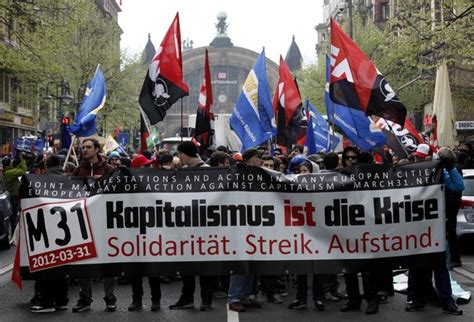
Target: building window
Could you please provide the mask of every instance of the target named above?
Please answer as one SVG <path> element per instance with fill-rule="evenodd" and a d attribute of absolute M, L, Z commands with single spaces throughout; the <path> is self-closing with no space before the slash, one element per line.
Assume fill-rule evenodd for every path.
<path fill-rule="evenodd" d="M 389 19 L 389 3 L 385 2 L 386 3 L 381 3 L 381 18 L 384 19 Z"/>

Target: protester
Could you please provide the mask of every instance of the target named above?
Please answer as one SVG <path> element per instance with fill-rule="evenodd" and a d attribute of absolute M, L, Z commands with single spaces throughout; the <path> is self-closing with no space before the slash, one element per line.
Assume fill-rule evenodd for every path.
<path fill-rule="evenodd" d="M 275 171 L 276 170 L 282 173 L 286 173 L 289 161 L 288 157 L 287 156 L 282 154 L 282 155 L 277 156 L 275 159 L 277 159 L 279 164 L 279 168 L 275 167 Z"/>
<path fill-rule="evenodd" d="M 262 167 L 271 170 L 275 170 L 275 162 L 273 157 L 269 155 L 263 155 L 262 158 Z"/>
<path fill-rule="evenodd" d="M 344 277 L 346 285 L 346 290 L 348 297 L 348 301 L 340 308 L 340 312 L 359 311 L 360 309 L 363 298 L 367 301 L 368 305 L 365 311 L 365 313 L 369 315 L 378 313 L 379 307 L 376 294 L 377 290 L 375 277 L 374 274 L 368 269 L 362 272 L 362 280 L 364 293 L 362 298 L 360 293 L 357 272 L 344 273 Z M 356 147 L 348 146 L 343 150 L 342 157 L 342 165 L 345 167 L 353 166 L 357 163 L 360 156 L 360 152 Z M 364 161 L 371 161 L 372 158 L 369 152 L 369 156 L 365 157 Z"/>
<path fill-rule="evenodd" d="M 94 180 L 97 180 L 105 174 L 113 171 L 113 167 L 108 164 L 99 153 L 100 146 L 98 141 L 92 138 L 88 138 L 83 140 L 81 147 L 82 149 L 82 160 L 80 166 L 73 171 L 73 176 L 86 177 L 84 178 L 90 177 Z M 80 288 L 79 299 L 77 303 L 73 308 L 72 312 L 80 312 L 89 311 L 92 300 L 92 279 L 88 278 L 89 279 L 80 279 L 79 282 Z M 106 312 L 112 312 L 116 310 L 116 299 L 114 292 L 115 278 L 111 277 L 106 277 L 104 280 L 104 291 L 105 293 L 104 300 L 106 304 Z"/>
<path fill-rule="evenodd" d="M 415 160 L 416 161 L 421 161 L 425 160 L 432 155 L 432 151 L 429 145 L 423 143 L 418 145 L 416 150 L 414 154 Z"/>
<path fill-rule="evenodd" d="M 236 312 L 244 312 L 248 308 L 262 308 L 262 304 L 252 297 L 251 297 L 256 281 L 255 275 L 231 275 L 228 296 L 228 301 L 229 309 Z M 243 161 L 246 166 L 260 166 L 262 161 L 261 158 L 260 153 L 257 149 L 252 148 L 245 150 L 242 156 Z"/>
<path fill-rule="evenodd" d="M 120 154 L 116 151 L 112 151 L 109 155 L 108 159 L 108 163 L 114 168 L 117 168 L 120 164 Z"/>
<path fill-rule="evenodd" d="M 410 312 L 414 312 L 423 310 L 428 296 L 432 289 L 432 278 L 433 272 L 438 296 L 441 303 L 443 313 L 454 315 L 462 315 L 463 311 L 457 307 L 452 296 L 452 291 L 448 268 L 447 268 L 445 256 L 440 256 L 438 261 L 432 264 L 430 268 L 412 268 L 409 270 L 408 293 L 406 311 Z M 443 173 L 446 191 L 453 193 L 462 192 L 464 189 L 463 179 L 458 171 L 454 166 L 454 158 L 451 150 L 441 150 L 439 156 L 444 167 Z M 429 147 L 425 144 L 420 144 L 415 153 L 416 161 L 422 161 L 428 157 L 430 152 Z"/>
<path fill-rule="evenodd" d="M 37 281 L 37 290 L 40 295 L 38 304 L 30 306 L 30 311 L 34 313 L 48 313 L 58 311 L 67 310 L 67 305 L 69 301 L 68 296 L 68 282 L 67 277 L 63 276 L 52 279 L 46 279 L 40 271 Z M 44 163 L 44 167 L 46 171 L 44 175 L 48 176 L 65 175 L 61 166 L 60 158 L 55 155 L 50 155 Z"/>
<path fill-rule="evenodd" d="M 229 167 L 230 165 L 230 158 L 231 158 L 226 152 L 220 151 L 216 151 L 211 154 L 211 155 L 209 159 L 209 164 L 212 168 L 217 166 L 222 167 Z"/>
<path fill-rule="evenodd" d="M 243 162 L 248 166 L 261 166 L 262 162 L 262 158 L 260 152 L 256 149 L 252 148 L 245 150 L 242 156 Z"/>
<path fill-rule="evenodd" d="M 158 168 L 160 168 L 170 170 L 173 168 L 173 156 L 169 153 L 168 152 L 160 155 L 157 160 L 158 162 Z"/>
<path fill-rule="evenodd" d="M 3 162 L 5 183 L 10 194 L 10 201 L 12 212 L 11 219 L 10 217 L 12 231 L 15 230 L 18 219 L 19 203 L 19 199 L 20 177 L 27 173 L 27 164 L 22 152 L 17 151 L 16 157 L 11 163 L 9 158 L 5 158 Z"/>
<path fill-rule="evenodd" d="M 353 165 L 358 162 L 357 161 L 359 156 L 359 151 L 356 147 L 352 146 L 348 146 L 343 150 L 342 157 L 342 165 L 343 167 L 347 167 Z"/>
<path fill-rule="evenodd" d="M 299 174 L 299 169 L 301 164 L 305 161 L 306 161 L 306 157 L 305 156 L 301 154 L 298 154 L 291 158 L 291 159 L 288 166 L 287 171 L 288 174 Z"/>
<path fill-rule="evenodd" d="M 143 291 L 143 278 L 140 274 L 140 276 L 133 276 L 129 278 L 131 282 L 132 288 L 132 303 L 128 306 L 128 311 L 140 311 L 143 307 L 142 303 Z M 151 292 L 151 299 L 152 303 L 151 307 L 151 311 L 160 311 L 161 309 L 160 300 L 161 302 L 161 293 L 160 276 L 148 276 L 148 279 Z M 131 164 L 131 168 L 146 168 L 150 166 L 153 162 L 142 155 L 137 155 L 132 159 Z"/>
<path fill-rule="evenodd" d="M 451 180 L 459 180 L 459 176 L 462 181 L 462 170 L 456 166 L 456 155 L 452 150 L 446 147 L 442 147 L 438 152 L 438 158 L 442 160 L 445 165 L 445 168 L 443 172 L 444 176 L 445 184 L 448 187 L 445 190 L 445 199 L 446 201 L 445 206 L 446 212 L 445 216 L 446 220 L 446 230 L 449 252 L 450 258 L 450 262 L 449 264 L 450 268 L 462 266 L 459 242 L 456 231 L 457 223 L 457 215 L 461 205 L 462 195 L 462 190 L 449 186 Z"/>
<path fill-rule="evenodd" d="M 303 161 L 300 166 L 299 169 L 299 174 L 305 174 L 318 173 L 320 170 L 319 165 L 309 159 Z"/>
<path fill-rule="evenodd" d="M 177 148 L 177 153 L 183 165 L 188 168 L 199 168 L 210 167 L 198 156 L 196 145 L 190 141 L 186 141 L 179 144 Z M 183 285 L 180 297 L 177 302 L 169 306 L 170 310 L 179 309 L 194 308 L 195 275 L 189 275 L 187 276 L 183 276 Z M 216 276 L 207 276 L 201 275 L 199 278 L 201 290 L 201 297 L 202 301 L 200 309 L 202 311 L 208 311 L 212 310 L 213 286 L 215 284 Z"/>

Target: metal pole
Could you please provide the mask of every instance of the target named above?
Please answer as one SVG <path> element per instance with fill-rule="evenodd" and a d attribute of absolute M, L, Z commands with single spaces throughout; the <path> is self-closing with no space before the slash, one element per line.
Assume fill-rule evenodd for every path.
<path fill-rule="evenodd" d="M 408 86 L 421 79 L 422 75 L 422 73 L 419 74 L 421 75 L 419 75 L 414 79 L 410 81 L 398 88 L 397 93 L 404 88 Z"/>
<path fill-rule="evenodd" d="M 73 149 L 74 142 L 75 144 L 76 137 L 77 136 L 73 135 L 71 141 L 71 143 L 69 147 L 68 152 L 65 159 L 63 167 L 63 172 L 66 169 L 67 163 L 68 162 L 72 152 L 74 148 Z"/>
<path fill-rule="evenodd" d="M 183 100 L 182 98 L 180 99 L 181 105 L 181 113 L 180 118 L 181 116 L 180 134 L 181 141 L 183 141 L 183 124 L 184 120 L 183 109 Z"/>

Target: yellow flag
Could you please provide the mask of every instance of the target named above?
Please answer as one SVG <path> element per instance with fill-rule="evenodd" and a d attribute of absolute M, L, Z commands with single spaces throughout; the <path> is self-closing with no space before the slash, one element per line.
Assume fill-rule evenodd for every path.
<path fill-rule="evenodd" d="M 108 135 L 108 136 L 103 148 L 103 152 L 106 154 L 115 150 L 119 147 L 119 145 L 111 135 Z"/>

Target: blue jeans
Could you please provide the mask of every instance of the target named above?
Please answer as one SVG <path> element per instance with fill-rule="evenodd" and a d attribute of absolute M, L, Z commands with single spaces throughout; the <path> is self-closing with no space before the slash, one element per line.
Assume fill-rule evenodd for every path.
<path fill-rule="evenodd" d="M 255 275 L 231 275 L 228 296 L 228 302 L 229 304 L 233 303 L 240 302 L 245 299 L 251 294 L 253 286 Z"/>

